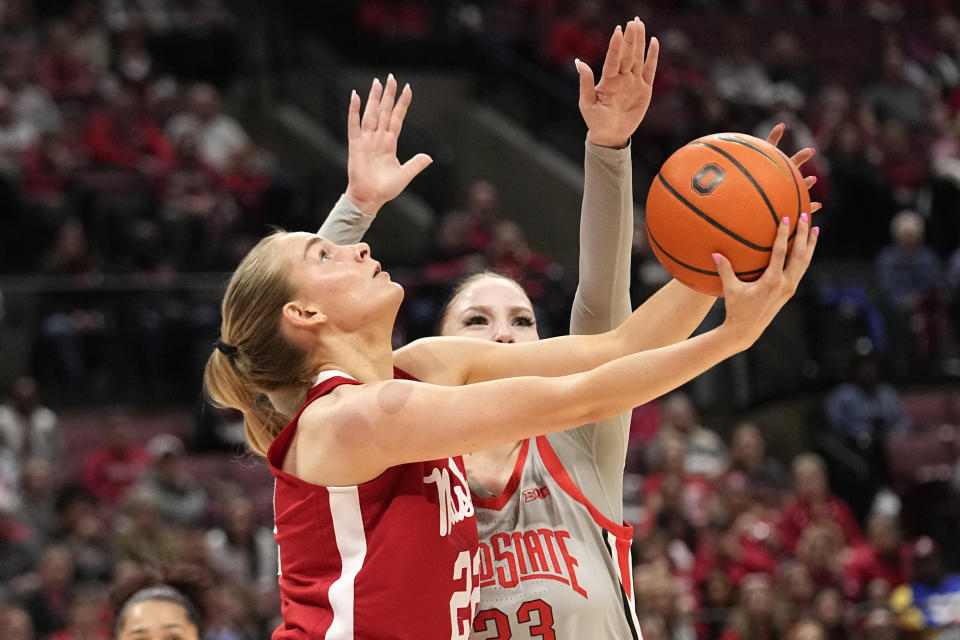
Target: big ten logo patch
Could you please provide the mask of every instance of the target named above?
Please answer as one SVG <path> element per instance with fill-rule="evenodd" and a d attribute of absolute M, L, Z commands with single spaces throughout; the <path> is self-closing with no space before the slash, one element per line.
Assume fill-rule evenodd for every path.
<path fill-rule="evenodd" d="M 545 498 L 550 495 L 550 489 L 546 486 L 529 489 L 522 491 L 521 495 L 524 502 L 530 502 L 536 500 Z"/>

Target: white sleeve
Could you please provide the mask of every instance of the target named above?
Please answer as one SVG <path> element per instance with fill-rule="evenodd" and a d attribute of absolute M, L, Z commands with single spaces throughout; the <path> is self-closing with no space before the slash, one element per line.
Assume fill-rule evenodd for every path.
<path fill-rule="evenodd" d="M 629 144 L 624 150 L 601 147 L 586 141 L 584 191 L 581 213 L 580 236 L 579 280 L 571 315 L 571 334 L 592 334 L 611 330 L 624 321 L 632 311 L 629 294 L 633 223 L 632 163 Z M 631 413 L 626 413 L 612 418 L 548 436 L 565 468 L 589 501 L 614 522 L 622 521 L 623 474 L 628 441 Z"/>
<path fill-rule="evenodd" d="M 372 223 L 376 216 L 361 211 L 342 194 L 330 212 L 317 233 L 337 244 L 354 244 L 360 241 Z"/>

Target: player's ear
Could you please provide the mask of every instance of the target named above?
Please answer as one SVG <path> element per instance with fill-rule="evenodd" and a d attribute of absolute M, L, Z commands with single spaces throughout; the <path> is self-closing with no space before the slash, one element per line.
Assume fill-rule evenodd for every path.
<path fill-rule="evenodd" d="M 306 302 L 297 300 L 286 303 L 282 309 L 282 315 L 283 319 L 295 328 L 303 329 L 321 325 L 326 322 L 327 318 L 320 310 Z"/>

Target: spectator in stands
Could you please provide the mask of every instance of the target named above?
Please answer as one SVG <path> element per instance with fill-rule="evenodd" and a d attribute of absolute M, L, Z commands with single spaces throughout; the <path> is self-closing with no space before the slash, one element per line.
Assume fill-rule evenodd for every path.
<path fill-rule="evenodd" d="M 140 563 L 159 563 L 180 561 L 183 550 L 183 539 L 180 532 L 162 519 L 158 496 L 147 489 L 139 489 L 131 492 L 126 501 L 122 520 L 115 528 L 113 543 L 115 557 L 119 559 L 128 559 Z"/>
<path fill-rule="evenodd" d="M 890 602 L 891 609 L 897 614 L 900 628 L 910 632 L 918 632 L 924 637 L 936 637 L 936 631 L 956 626 L 960 609 L 960 574 L 949 572 L 943 563 L 939 545 L 930 537 L 922 536 L 914 542 L 913 579 L 909 584 L 902 585 L 893 591 Z"/>
<path fill-rule="evenodd" d="M 191 87 L 187 96 L 186 110 L 174 116 L 167 125 L 166 130 L 170 139 L 177 139 L 184 130 L 194 132 L 198 135 L 200 157 L 216 171 L 223 172 L 227 169 L 234 155 L 253 144 L 239 122 L 230 116 L 222 112 L 219 93 L 215 87 L 207 83 L 197 83 Z"/>
<path fill-rule="evenodd" d="M 79 167 L 80 161 L 62 133 L 55 131 L 47 131 L 42 134 L 34 145 L 27 149 L 20 157 L 21 169 L 22 193 L 25 207 L 29 209 L 32 215 L 25 222 L 32 236 L 38 238 L 44 247 L 51 242 L 56 230 L 66 221 L 72 210 L 71 204 L 68 200 L 68 193 L 76 171 Z"/>
<path fill-rule="evenodd" d="M 777 600 L 768 575 L 758 573 L 747 576 L 741 585 L 739 603 L 731 614 L 729 623 L 720 640 L 775 640 L 786 633 L 789 622 L 788 614 Z"/>
<path fill-rule="evenodd" d="M 783 83 L 796 89 L 802 95 L 813 95 L 817 90 L 820 80 L 818 71 L 809 61 L 799 36 L 793 30 L 780 30 L 773 33 L 766 45 L 765 60 L 766 73 L 771 82 L 775 84 Z M 804 143 L 800 147 L 785 145 L 789 148 L 798 148 L 812 145 Z M 795 127 L 792 122 L 787 130 L 795 132 Z"/>
<path fill-rule="evenodd" d="M 120 410 L 112 410 L 106 418 L 106 430 L 103 444 L 88 454 L 83 464 L 83 480 L 85 485 L 99 501 L 107 505 L 111 505 L 123 499 L 128 490 L 140 479 L 151 461 L 150 455 L 144 447 L 133 440 L 132 421 L 129 415 Z"/>
<path fill-rule="evenodd" d="M 787 473 L 782 464 L 766 454 L 766 443 L 762 432 L 757 424 L 751 421 L 743 421 L 735 426 L 731 439 L 730 456 L 730 464 L 727 473 L 738 472 L 744 475 L 752 497 L 765 505 L 776 507 L 780 504 L 782 496 L 788 487 Z"/>
<path fill-rule="evenodd" d="M 923 360 L 936 355 L 944 332 L 944 280 L 941 263 L 935 252 L 925 244 L 923 218 L 913 210 L 903 210 L 892 219 L 890 229 L 892 243 L 881 250 L 876 259 L 877 281 L 888 310 L 888 319 L 891 329 L 893 356 L 899 361 L 906 363 L 907 371 L 921 376 L 924 372 L 910 368 L 918 357 Z"/>
<path fill-rule="evenodd" d="M 68 33 L 73 55 L 79 60 L 83 61 L 90 69 L 99 74 L 107 69 L 111 56 L 111 49 L 110 36 L 104 26 L 100 16 L 98 4 L 92 0 L 75 0 L 69 8 L 64 20 L 64 24 Z"/>
<path fill-rule="evenodd" d="M 21 502 L 18 519 L 26 524 L 41 538 L 45 538 L 53 533 L 57 527 L 56 503 L 59 487 L 60 475 L 54 471 L 60 467 L 55 467 L 51 460 L 40 457 L 31 457 L 24 462 L 21 477 Z"/>
<path fill-rule="evenodd" d="M 40 404 L 40 395 L 36 381 L 30 377 L 20 377 L 13 384 L 8 402 L 0 406 L 0 447 L 8 447 L 22 461 L 30 457 L 36 457 L 55 462 L 61 457 L 63 447 L 57 425 L 57 415 L 47 407 Z"/>
<path fill-rule="evenodd" d="M 54 22 L 48 31 L 47 41 L 37 67 L 38 81 L 57 102 L 72 101 L 87 103 L 95 99 L 99 79 L 96 69 L 89 64 L 76 49 L 71 29 L 65 22 Z"/>
<path fill-rule="evenodd" d="M 818 622 L 811 620 L 799 620 L 790 626 L 786 636 L 786 640 L 827 640 L 826 634 L 823 628 Z"/>
<path fill-rule="evenodd" d="M 32 621 L 28 612 L 21 605 L 0 603 L 0 636 L 7 640 L 36 640 L 38 636 L 35 633 Z"/>
<path fill-rule="evenodd" d="M 5 85 L 11 96 L 14 114 L 17 120 L 27 122 L 37 131 L 42 133 L 56 130 L 62 124 L 59 109 L 48 92 L 31 77 L 31 63 L 29 57 L 18 53 L 15 47 L 4 43 L 0 37 L 0 84 Z"/>
<path fill-rule="evenodd" d="M 924 124 L 929 105 L 926 98 L 925 85 L 927 79 L 921 68 L 911 63 L 901 45 L 896 42 L 889 42 L 884 46 L 880 59 L 880 77 L 864 89 L 865 101 L 879 120 L 893 119 L 898 121 L 914 132 Z"/>
<path fill-rule="evenodd" d="M 749 39 L 742 25 L 728 26 L 725 35 L 726 46 L 722 49 L 722 53 L 714 59 L 710 72 L 714 88 L 723 99 L 735 105 L 744 106 L 767 106 L 771 103 L 772 84 L 763 66 L 749 48 Z"/>
<path fill-rule="evenodd" d="M 894 386 L 881 380 L 878 362 L 872 353 L 856 355 L 853 364 L 854 375 L 847 381 L 840 383 L 830 390 L 825 400 L 825 412 L 829 429 L 849 452 L 861 459 L 867 468 L 868 476 L 859 486 L 850 485 L 847 489 L 848 498 L 853 501 L 855 510 L 865 512 L 875 491 L 888 485 L 890 481 L 886 456 L 885 441 L 888 435 L 909 431 L 912 427 L 911 422 L 901 403 L 899 394 Z"/>
<path fill-rule="evenodd" d="M 706 577 L 699 583 L 699 596 L 697 635 L 698 640 L 718 640 L 728 624 L 729 615 L 735 604 L 736 591 L 729 575 L 725 571 L 714 569 L 707 573 Z M 640 627 L 646 639 L 646 627 Z"/>
<path fill-rule="evenodd" d="M 882 581 L 887 593 L 903 584 L 909 583 L 911 579 L 913 546 L 902 540 L 899 524 L 895 516 L 878 513 L 870 517 L 867 527 L 867 541 L 850 549 L 843 561 L 845 581 L 843 587 L 847 597 L 855 601 L 861 601 L 867 593 L 867 587 L 875 580 Z M 878 589 L 878 583 L 870 588 Z"/>
<path fill-rule="evenodd" d="M 74 594 L 75 584 L 74 563 L 69 551 L 66 547 L 54 545 L 44 549 L 39 561 L 39 567 L 35 573 L 20 576 L 14 588 L 18 601 L 22 604 L 30 616 L 37 634 L 44 637 L 64 627 L 66 623 L 68 610 Z"/>
<path fill-rule="evenodd" d="M 662 422 L 654 450 L 659 447 L 662 437 L 677 436 L 682 440 L 686 448 L 684 468 L 687 473 L 703 475 L 708 478 L 715 478 L 725 470 L 728 464 L 726 448 L 722 440 L 716 433 L 701 424 L 695 407 L 689 396 L 683 392 L 675 392 L 666 397 L 661 404 Z"/>
<path fill-rule="evenodd" d="M 806 617 L 811 611 L 816 588 L 806 566 L 797 560 L 788 557 L 782 561 L 775 579 L 778 598 L 793 612 L 795 617 Z"/>
<path fill-rule="evenodd" d="M 815 596 L 812 610 L 814 619 L 824 630 L 827 640 L 846 640 L 849 636 L 847 628 L 847 611 L 848 605 L 844 601 L 838 588 L 832 586 L 828 586 L 819 590 Z"/>
<path fill-rule="evenodd" d="M 28 55 L 35 52 L 39 44 L 39 35 L 34 5 L 30 0 L 8 0 L 0 6 L 0 42 L 9 43 Z"/>
<path fill-rule="evenodd" d="M 136 87 L 142 91 L 146 90 L 150 82 L 157 74 L 155 61 L 147 45 L 147 33 L 141 25 L 127 27 L 117 36 L 117 47 L 112 60 L 112 69 L 121 82 Z"/>
<path fill-rule="evenodd" d="M 153 461 L 137 485 L 137 490 L 145 490 L 156 497 L 160 514 L 165 521 L 180 525 L 195 525 L 203 522 L 207 514 L 208 500 L 207 492 L 189 470 L 184 456 L 185 448 L 181 439 L 172 434 L 158 434 L 150 439 L 146 447 Z"/>
<path fill-rule="evenodd" d="M 88 588 L 78 592 L 69 605 L 66 618 L 66 625 L 60 630 L 49 636 L 49 640 L 109 640 L 110 636 L 105 621 L 105 598 L 101 588 L 94 589 Z"/>
<path fill-rule="evenodd" d="M 596 0 L 577 0 L 570 11 L 563 17 L 555 19 L 550 23 L 543 55 L 544 62 L 555 71 L 568 72 L 573 68 L 571 64 L 576 57 L 588 65 L 594 66 L 602 61 L 607 48 L 608 40 L 607 32 L 603 26 L 603 3 Z"/>
<path fill-rule="evenodd" d="M 275 595 L 278 587 L 276 574 L 277 548 L 271 529 L 259 524 L 253 502 L 247 497 L 239 495 L 228 500 L 221 527 L 213 528 L 207 531 L 205 541 L 212 566 L 223 576 L 240 585 L 250 585 L 263 597 Z"/>
<path fill-rule="evenodd" d="M 839 589 L 843 584 L 843 554 L 845 543 L 840 530 L 832 521 L 812 522 L 804 529 L 797 544 L 795 552 L 797 560 L 805 566 L 814 585 L 818 588 L 830 587 Z"/>
<path fill-rule="evenodd" d="M 236 205 L 224 189 L 221 177 L 200 157 L 198 131 L 185 126 L 178 128 L 177 137 L 172 139 L 176 153 L 176 159 L 170 171 L 164 176 L 161 215 L 166 235 L 176 263 L 182 270 L 201 270 L 217 262 L 210 257 L 222 252 L 221 246 L 229 233 L 236 213 Z"/>
<path fill-rule="evenodd" d="M 858 625 L 860 633 L 854 636 L 861 640 L 900 640 L 904 636 L 898 628 L 896 618 L 892 612 L 886 607 L 874 607 L 860 620 Z"/>
<path fill-rule="evenodd" d="M 19 156 L 36 142 L 39 136 L 39 132 L 29 120 L 18 118 L 14 108 L 13 95 L 4 87 L 0 84 L 0 178 L 7 175 L 7 179 L 12 179 L 17 173 L 19 162 Z"/>
<path fill-rule="evenodd" d="M 109 108 L 103 110 L 92 117 L 86 131 L 85 142 L 88 150 L 94 160 L 106 166 L 137 171 L 148 177 L 160 176 L 172 166 L 174 159 L 173 149 L 152 117 L 143 107 L 138 91 L 133 86 L 123 85 L 109 101 Z"/>
<path fill-rule="evenodd" d="M 84 488 L 78 485 L 72 484 L 63 488 L 57 497 L 55 506 L 57 517 L 57 524 L 48 536 L 69 550 L 74 560 L 77 580 L 81 582 L 100 583 L 106 582 L 112 574 L 115 560 L 110 545 L 108 526 L 103 517 L 99 515 L 94 497 Z"/>
<path fill-rule="evenodd" d="M 779 529 L 786 549 L 791 552 L 795 551 L 805 529 L 812 523 L 826 523 L 839 528 L 844 544 L 850 545 L 862 543 L 862 535 L 860 528 L 849 507 L 829 491 L 823 460 L 815 454 L 805 453 L 795 457 L 792 465 L 794 498 L 785 505 L 779 525 Z"/>
<path fill-rule="evenodd" d="M 14 520 L 15 514 L 11 504 L 6 501 L 0 501 L 0 597 L 8 595 L 11 582 L 14 578 L 33 568 L 38 554 L 37 542 L 33 533 L 29 528 Z"/>

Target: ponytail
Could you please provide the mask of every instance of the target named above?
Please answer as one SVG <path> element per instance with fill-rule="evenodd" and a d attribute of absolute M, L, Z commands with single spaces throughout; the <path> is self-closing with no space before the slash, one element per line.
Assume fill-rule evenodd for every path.
<path fill-rule="evenodd" d="M 247 442 L 252 451 L 265 456 L 272 441 L 279 434 L 290 418 L 276 409 L 267 397 L 268 392 L 297 388 L 308 389 L 313 376 L 306 353 L 294 346 L 281 334 L 280 321 L 283 305 L 295 297 L 286 277 L 288 266 L 274 245 L 287 233 L 277 232 L 260 241 L 243 259 L 229 282 L 222 304 L 221 337 L 208 359 L 204 372 L 204 384 L 209 400 L 217 406 L 237 409 L 243 412 Z"/>

